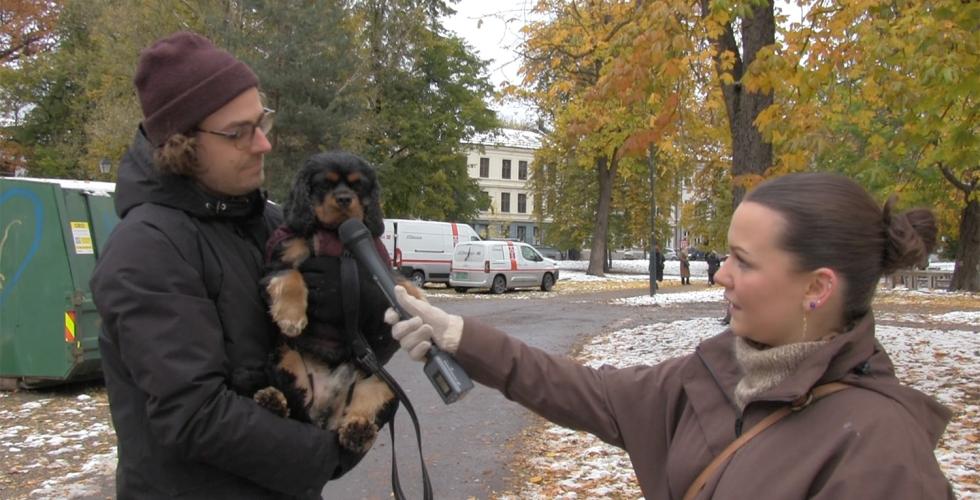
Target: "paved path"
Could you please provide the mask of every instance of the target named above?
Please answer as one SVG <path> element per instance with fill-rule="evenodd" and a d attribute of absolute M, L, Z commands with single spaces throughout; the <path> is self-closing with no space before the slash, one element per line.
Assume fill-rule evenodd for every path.
<path fill-rule="evenodd" d="M 507 467 L 521 447 L 518 436 L 521 430 L 531 422 L 532 414 L 493 391 L 478 385 L 464 400 L 448 406 L 444 405 L 421 371 L 421 366 L 400 353 L 389 363 L 389 370 L 404 387 L 415 407 L 421 421 L 425 457 L 436 498 L 460 499 L 492 497 L 495 492 L 504 491 L 513 478 Z M 595 294 L 553 295 L 542 300 L 529 291 L 502 297 L 430 298 L 433 303 L 452 313 L 477 317 L 533 345 L 554 353 L 569 353 L 582 341 L 602 331 L 629 327 L 641 323 L 720 314 L 721 305 L 689 304 L 668 307 L 642 308 L 608 305 L 611 298 L 643 294 L 643 289 Z M 345 477 L 328 484 L 323 498 L 354 499 L 385 499 L 390 497 L 390 441 L 386 432 L 362 463 Z M 396 423 L 398 463 L 404 492 L 410 499 L 421 496 L 420 474 L 410 420 L 404 411 L 399 411 Z"/>

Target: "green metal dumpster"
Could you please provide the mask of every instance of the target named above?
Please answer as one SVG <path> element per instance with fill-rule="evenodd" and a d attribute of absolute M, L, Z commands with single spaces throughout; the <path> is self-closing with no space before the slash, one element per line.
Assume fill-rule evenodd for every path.
<path fill-rule="evenodd" d="M 88 284 L 100 249 L 117 223 L 113 199 L 114 183 L 50 179 L 0 178 L 0 381 L 4 387 L 33 387 L 98 377 L 100 373 L 98 338 L 101 322 L 94 306 Z"/>

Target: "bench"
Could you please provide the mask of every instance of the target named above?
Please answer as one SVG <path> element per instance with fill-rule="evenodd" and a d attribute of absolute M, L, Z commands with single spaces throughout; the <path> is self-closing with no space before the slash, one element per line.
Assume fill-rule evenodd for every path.
<path fill-rule="evenodd" d="M 930 289 L 948 289 L 952 280 L 953 272 L 949 271 L 931 270 L 913 270 L 901 270 L 893 274 L 888 281 L 891 287 L 902 285 L 912 290 L 921 288 Z"/>

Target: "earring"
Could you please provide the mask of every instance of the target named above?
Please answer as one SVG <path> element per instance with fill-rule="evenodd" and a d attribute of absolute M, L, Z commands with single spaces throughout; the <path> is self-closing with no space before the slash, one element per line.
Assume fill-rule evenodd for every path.
<path fill-rule="evenodd" d="M 807 336 L 807 317 L 808 313 L 805 311 L 803 315 L 802 326 L 802 330 L 801 341 L 805 341 Z"/>
<path fill-rule="evenodd" d="M 816 302 L 810 302 L 809 305 L 810 309 L 813 310 L 816 308 Z"/>

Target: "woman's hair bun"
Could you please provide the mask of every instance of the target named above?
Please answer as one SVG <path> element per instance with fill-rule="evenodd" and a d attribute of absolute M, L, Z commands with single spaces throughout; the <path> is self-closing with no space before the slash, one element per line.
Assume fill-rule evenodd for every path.
<path fill-rule="evenodd" d="M 882 273 L 887 274 L 922 262 L 935 246 L 937 233 L 935 217 L 930 210 L 921 208 L 912 209 L 896 214 L 892 214 L 896 198 L 893 194 L 883 208 L 883 220 L 886 237 L 882 263 Z"/>

